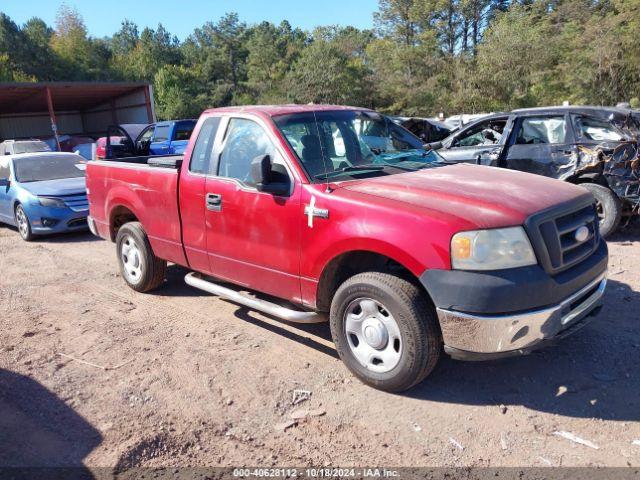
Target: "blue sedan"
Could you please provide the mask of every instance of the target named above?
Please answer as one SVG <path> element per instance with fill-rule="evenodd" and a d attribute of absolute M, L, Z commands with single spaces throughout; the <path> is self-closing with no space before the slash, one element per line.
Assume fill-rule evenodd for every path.
<path fill-rule="evenodd" d="M 87 228 L 88 204 L 85 179 L 86 160 L 76 154 L 60 152 L 41 152 L 0 157 L 0 222 L 18 227 L 19 233 L 25 241 L 30 241 L 37 235 L 83 230 Z"/>

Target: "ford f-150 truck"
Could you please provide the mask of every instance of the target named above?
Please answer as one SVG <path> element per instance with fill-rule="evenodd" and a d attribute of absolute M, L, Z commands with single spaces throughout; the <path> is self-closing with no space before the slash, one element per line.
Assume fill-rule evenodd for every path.
<path fill-rule="evenodd" d="M 333 106 L 285 106 L 226 107 L 206 111 L 199 119 L 184 157 L 136 158 L 89 162 L 87 172 L 90 211 L 89 226 L 95 234 L 115 242 L 121 275 L 130 288 L 144 293 L 162 285 L 168 261 L 193 270 L 186 277 L 187 284 L 290 322 L 316 322 L 328 319 L 337 352 L 349 369 L 367 384 L 389 391 L 404 391 L 424 379 L 434 368 L 442 350 L 458 359 L 479 360 L 526 353 L 578 329 L 600 309 L 606 283 L 607 245 L 600 237 L 593 195 L 581 187 L 530 174 L 477 165 L 447 165 L 400 126 L 371 110 Z"/>

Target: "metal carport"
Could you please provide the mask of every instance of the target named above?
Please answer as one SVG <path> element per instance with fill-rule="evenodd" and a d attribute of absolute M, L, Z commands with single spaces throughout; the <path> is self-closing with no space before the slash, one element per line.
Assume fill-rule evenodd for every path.
<path fill-rule="evenodd" d="M 147 83 L 127 82 L 41 82 L 37 83 L 0 83 L 0 140 L 15 139 L 54 137 L 59 147 L 59 135 L 82 136 L 97 138 L 104 135 L 108 126 L 112 124 L 135 123 L 154 123 L 155 116 L 152 87 Z"/>

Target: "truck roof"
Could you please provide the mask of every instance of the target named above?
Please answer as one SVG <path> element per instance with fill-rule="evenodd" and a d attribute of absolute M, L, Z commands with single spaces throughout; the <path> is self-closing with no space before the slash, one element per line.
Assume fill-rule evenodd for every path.
<path fill-rule="evenodd" d="M 368 110 L 370 109 L 357 107 L 336 105 L 314 104 L 307 104 L 303 105 L 297 104 L 287 104 L 285 105 L 259 105 L 243 106 L 223 107 L 206 110 L 205 113 L 248 113 L 261 114 L 270 116 L 274 116 L 301 113 L 324 111 L 349 110 Z"/>

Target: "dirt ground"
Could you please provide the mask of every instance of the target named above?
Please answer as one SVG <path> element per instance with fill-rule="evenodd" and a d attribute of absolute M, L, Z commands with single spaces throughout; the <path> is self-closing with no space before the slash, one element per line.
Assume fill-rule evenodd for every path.
<path fill-rule="evenodd" d="M 120 473 L 134 467 L 233 466 L 541 466 L 640 466 L 640 221 L 610 241 L 610 278 L 604 312 L 588 326 L 556 346 L 524 357 L 486 363 L 462 363 L 445 357 L 427 381 L 402 396 L 372 390 L 355 379 L 336 357 L 327 325 L 292 326 L 193 289 L 183 284 L 184 269 L 171 267 L 167 284 L 154 294 L 139 294 L 127 288 L 117 272 L 114 245 L 86 234 L 64 235 L 25 244 L 14 229 L 0 226 L 0 465 L 109 467 Z M 283 431 L 283 424 L 299 408 L 315 413 Z M 554 432 L 569 432 L 595 445 L 589 446 L 572 442 Z M 310 392 L 308 400 L 296 389 Z"/>

